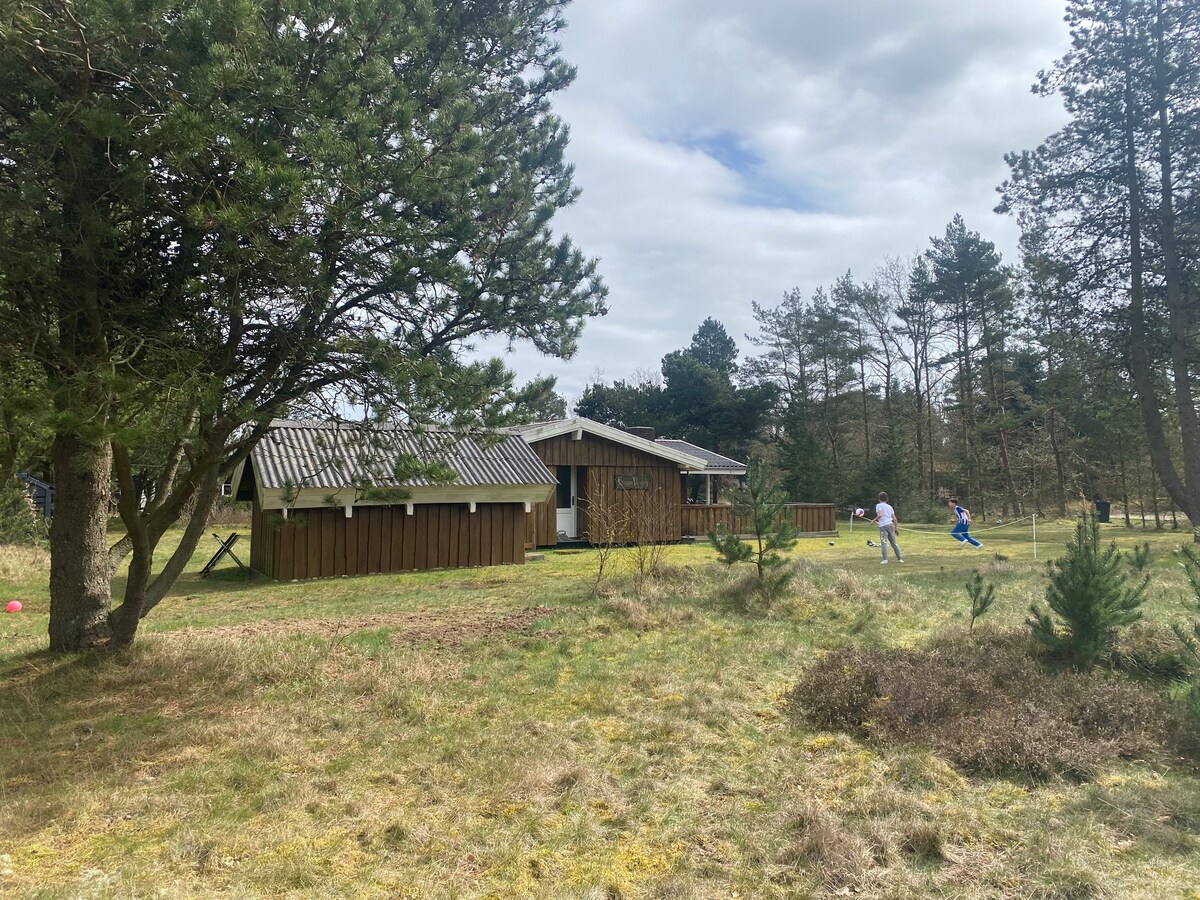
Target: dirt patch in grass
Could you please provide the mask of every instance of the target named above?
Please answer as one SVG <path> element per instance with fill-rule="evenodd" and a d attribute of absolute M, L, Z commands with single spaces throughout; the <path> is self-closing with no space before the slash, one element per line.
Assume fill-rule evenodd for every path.
<path fill-rule="evenodd" d="M 363 631 L 390 630 L 392 644 L 413 644 L 428 643 L 443 646 L 458 646 L 470 641 L 502 637 L 509 634 L 528 631 L 533 624 L 554 612 L 549 607 L 537 606 L 511 611 L 477 607 L 349 617 L 342 618 L 270 621 L 199 628 L 187 628 L 160 634 L 162 638 L 179 640 L 236 639 L 300 635 L 322 637 L 331 639 Z"/>

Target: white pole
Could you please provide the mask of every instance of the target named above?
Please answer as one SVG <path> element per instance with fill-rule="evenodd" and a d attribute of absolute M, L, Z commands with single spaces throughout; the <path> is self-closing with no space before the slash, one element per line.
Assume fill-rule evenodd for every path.
<path fill-rule="evenodd" d="M 1033 558 L 1037 560 L 1037 542 L 1036 519 L 1036 513 L 1033 513 L 1032 518 L 1033 525 L 1032 529 L 1033 541 Z"/>

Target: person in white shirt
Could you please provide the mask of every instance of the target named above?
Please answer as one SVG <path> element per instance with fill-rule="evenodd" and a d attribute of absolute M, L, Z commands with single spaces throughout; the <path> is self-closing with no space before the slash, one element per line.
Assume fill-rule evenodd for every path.
<path fill-rule="evenodd" d="M 888 564 L 888 548 L 889 542 L 894 552 L 898 563 L 903 563 L 902 554 L 896 540 L 898 522 L 895 511 L 888 501 L 888 496 L 887 492 L 882 492 L 878 496 L 879 501 L 875 508 L 875 518 L 871 521 L 878 525 L 880 533 L 880 543 L 882 551 L 882 564 Z"/>

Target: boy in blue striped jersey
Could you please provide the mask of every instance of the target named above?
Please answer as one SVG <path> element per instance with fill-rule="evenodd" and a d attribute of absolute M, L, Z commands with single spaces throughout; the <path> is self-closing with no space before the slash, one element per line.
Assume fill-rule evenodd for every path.
<path fill-rule="evenodd" d="M 969 510 L 960 505 L 957 498 L 950 498 L 947 505 L 955 513 L 957 521 L 951 532 L 951 536 L 958 540 L 960 544 L 960 548 L 968 543 L 977 548 L 981 548 L 982 544 L 969 534 L 969 528 L 971 521 L 971 515 Z"/>

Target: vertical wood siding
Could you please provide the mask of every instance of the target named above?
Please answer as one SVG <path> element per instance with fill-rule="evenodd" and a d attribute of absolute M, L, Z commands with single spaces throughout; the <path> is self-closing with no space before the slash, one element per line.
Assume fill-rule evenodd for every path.
<path fill-rule="evenodd" d="M 677 506 L 682 503 L 683 496 L 678 465 L 646 452 L 585 433 L 579 441 L 573 440 L 569 433 L 531 444 L 534 451 L 553 473 L 556 465 L 585 466 L 578 489 L 580 503 L 578 525 L 581 536 L 587 536 L 587 498 L 595 495 L 597 487 L 602 484 L 613 501 L 628 504 L 634 491 L 614 491 L 614 477 L 619 474 L 642 474 L 650 477 L 650 491 L 662 490 L 667 500 Z M 529 546 L 554 546 L 557 542 L 556 500 L 553 496 L 548 502 L 535 504 L 526 521 L 525 540 Z M 681 535 L 678 522 L 673 520 L 656 539 L 662 541 L 678 540 Z"/>
<path fill-rule="evenodd" d="M 480 503 L 472 514 L 466 504 L 417 504 L 411 517 L 404 506 L 357 506 L 349 519 L 341 508 L 304 509 L 291 512 L 287 521 L 280 521 L 280 512 L 255 508 L 252 515 L 251 567 L 272 578 L 286 580 L 446 568 L 524 563 L 525 515 L 523 504 Z"/>

